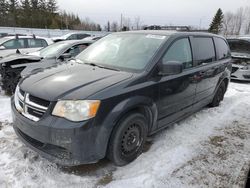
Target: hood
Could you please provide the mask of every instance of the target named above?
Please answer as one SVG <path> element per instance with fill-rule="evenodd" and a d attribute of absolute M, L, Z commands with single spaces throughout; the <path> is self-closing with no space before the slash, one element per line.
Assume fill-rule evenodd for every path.
<path fill-rule="evenodd" d="M 30 94 L 43 99 L 51 101 L 55 101 L 59 99 L 85 99 L 90 96 L 97 92 L 131 77 L 132 77 L 132 73 L 121 72 L 100 68 L 82 64 L 74 63 L 66 63 L 68 64 L 63 64 L 56 67 L 50 68 L 40 72 L 30 75 L 22 80 L 20 83 L 20 88 L 24 91 L 30 93 Z"/>
<path fill-rule="evenodd" d="M 29 53 L 27 55 L 37 56 L 40 57 L 41 55 L 40 56 L 40 51 L 37 51 Z"/>
<path fill-rule="evenodd" d="M 3 57 L 5 58 L 0 59 L 0 64 L 10 62 L 12 61 L 24 59 L 34 61 L 40 61 L 41 59 L 41 57 L 39 56 L 34 55 L 22 54 L 12 54 L 10 55 Z"/>
<path fill-rule="evenodd" d="M 234 58 L 250 59 L 250 53 L 238 52 L 231 52 L 231 56 Z"/>

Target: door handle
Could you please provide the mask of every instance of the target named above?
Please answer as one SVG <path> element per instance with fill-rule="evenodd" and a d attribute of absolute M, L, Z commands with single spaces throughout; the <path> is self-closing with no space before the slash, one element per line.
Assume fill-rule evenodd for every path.
<path fill-rule="evenodd" d="M 199 71 L 199 76 L 203 76 L 207 73 L 205 71 L 201 71 L 200 73 Z"/>

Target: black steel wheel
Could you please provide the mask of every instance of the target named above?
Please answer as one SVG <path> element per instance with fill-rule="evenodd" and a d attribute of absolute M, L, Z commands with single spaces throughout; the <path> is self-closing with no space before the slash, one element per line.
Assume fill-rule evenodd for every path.
<path fill-rule="evenodd" d="M 109 144 L 108 149 L 107 156 L 115 165 L 119 166 L 123 166 L 131 162 L 137 158 L 142 152 L 143 147 L 145 143 L 147 134 L 147 123 L 146 119 L 142 114 L 136 113 L 132 113 L 123 118 L 122 118 L 116 126 L 112 133 Z"/>

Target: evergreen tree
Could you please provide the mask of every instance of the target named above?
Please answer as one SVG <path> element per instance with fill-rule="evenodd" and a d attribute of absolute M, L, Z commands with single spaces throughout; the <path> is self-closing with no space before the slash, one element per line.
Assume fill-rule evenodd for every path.
<path fill-rule="evenodd" d="M 4 0 L 0 0 L 0 19 L 1 17 L 0 22 L 0 26 L 7 26 L 8 22 L 8 8 L 9 6 L 8 1 Z"/>
<path fill-rule="evenodd" d="M 222 23 L 223 25 L 223 16 L 224 18 L 222 10 L 219 8 L 214 17 L 212 23 L 211 23 L 208 31 L 212 33 L 218 34 L 221 30 L 223 26 Z"/>
<path fill-rule="evenodd" d="M 20 15 L 19 12 L 19 4 L 18 0 L 9 0 L 8 13 L 8 19 L 9 17 L 8 21 L 9 25 L 14 27 L 18 25 L 19 22 L 18 17 Z"/>
<path fill-rule="evenodd" d="M 20 9 L 21 7 L 20 16 L 20 26 L 23 27 L 29 27 L 31 24 L 30 20 L 32 19 L 30 19 L 31 15 L 31 8 L 30 1 L 28 0 L 23 0 L 22 2 L 21 0 L 21 4 Z"/>
<path fill-rule="evenodd" d="M 51 13 L 56 13 L 58 9 L 56 0 L 48 0 L 47 3 L 47 10 Z"/>
<path fill-rule="evenodd" d="M 47 8 L 47 4 L 46 0 L 39 0 L 38 4 L 39 14 L 40 27 L 42 28 L 46 28 L 48 27 L 47 23 L 48 21 L 47 14 L 48 16 Z"/>
<path fill-rule="evenodd" d="M 88 30 L 101 30 L 100 25 L 94 23 L 87 19 L 84 20 L 80 19 L 78 15 L 72 13 L 70 14 L 65 11 L 58 13 L 58 8 L 56 0 L 0 0 L 0 26 L 16 27 L 39 28 L 71 29 Z"/>

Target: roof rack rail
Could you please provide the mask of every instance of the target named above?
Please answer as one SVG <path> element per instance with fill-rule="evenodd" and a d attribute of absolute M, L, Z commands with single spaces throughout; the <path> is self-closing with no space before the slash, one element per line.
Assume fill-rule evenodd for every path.
<path fill-rule="evenodd" d="M 150 25 L 152 26 L 148 26 L 144 27 L 144 30 L 168 30 L 183 31 L 191 31 L 190 27 L 188 26 L 164 26 L 154 25 Z"/>

